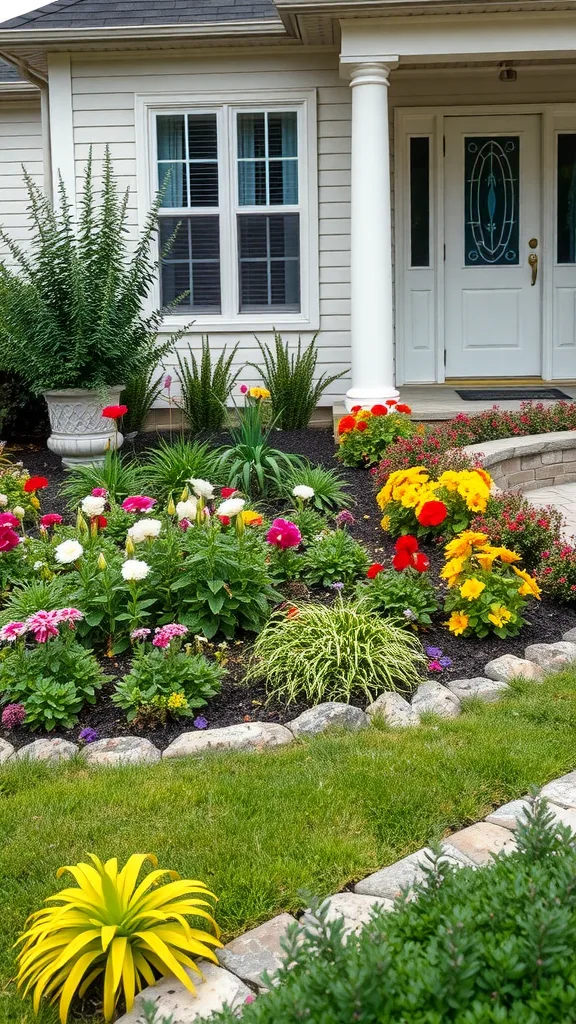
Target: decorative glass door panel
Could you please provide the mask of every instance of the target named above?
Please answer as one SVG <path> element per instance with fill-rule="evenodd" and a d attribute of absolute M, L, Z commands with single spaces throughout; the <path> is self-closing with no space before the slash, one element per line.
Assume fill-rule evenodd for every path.
<path fill-rule="evenodd" d="M 445 327 L 446 377 L 524 377 L 541 375 L 541 277 L 538 273 L 541 234 L 540 115 L 494 115 L 446 117 L 445 188 Z"/>

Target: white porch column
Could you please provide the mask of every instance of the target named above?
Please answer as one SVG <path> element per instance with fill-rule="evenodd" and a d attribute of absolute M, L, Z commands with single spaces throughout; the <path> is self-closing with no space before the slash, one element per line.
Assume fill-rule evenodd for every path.
<path fill-rule="evenodd" d="M 398 396 L 394 381 L 394 348 L 389 134 L 388 99 L 389 73 L 399 63 L 396 57 L 369 58 L 365 60 L 349 57 L 342 57 L 343 72 L 349 69 L 352 92 L 351 187 L 351 318 L 352 386 L 345 397 L 348 410 L 355 405 L 369 406 Z"/>

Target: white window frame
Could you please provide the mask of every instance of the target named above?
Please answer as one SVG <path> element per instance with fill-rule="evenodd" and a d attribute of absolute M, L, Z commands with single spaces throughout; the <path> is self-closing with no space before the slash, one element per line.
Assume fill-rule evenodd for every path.
<path fill-rule="evenodd" d="M 190 311 L 172 312 L 163 319 L 163 330 L 180 329 L 184 321 L 193 321 L 193 331 L 228 331 L 232 328 L 243 331 L 304 329 L 317 330 L 319 326 L 318 181 L 317 160 L 316 90 L 282 90 L 281 92 L 219 93 L 170 94 L 149 96 L 141 94 L 136 97 L 136 141 L 139 224 L 143 224 L 158 185 L 156 116 L 160 114 L 197 113 L 216 113 L 218 130 L 219 207 L 184 209 L 174 212 L 173 216 L 219 215 L 220 223 L 221 312 L 217 314 Z M 239 313 L 239 261 L 237 231 L 237 213 L 287 213 L 298 212 L 300 217 L 300 311 L 267 310 L 260 312 Z M 238 206 L 237 138 L 237 113 L 262 111 L 296 111 L 298 119 L 299 206 Z M 161 306 L 160 281 L 159 277 L 150 295 L 150 308 Z"/>

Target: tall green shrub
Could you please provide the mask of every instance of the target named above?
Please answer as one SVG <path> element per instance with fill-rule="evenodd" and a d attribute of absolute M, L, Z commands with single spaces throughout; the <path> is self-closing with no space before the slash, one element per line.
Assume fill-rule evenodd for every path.
<path fill-rule="evenodd" d="M 273 415 L 276 423 L 281 429 L 288 430 L 306 428 L 322 395 L 333 382 L 346 375 L 347 369 L 331 376 L 324 373 L 315 381 L 316 368 L 318 359 L 317 333 L 306 349 L 302 349 L 302 341 L 299 337 L 297 349 L 290 354 L 288 342 L 284 343 L 280 334 L 275 331 L 273 347 L 264 344 L 257 338 L 262 355 L 263 365 L 249 363 L 262 377 L 266 388 L 270 391 Z"/>
<path fill-rule="evenodd" d="M 232 366 L 239 342 L 227 356 L 226 345 L 213 366 L 212 357 L 208 336 L 204 335 L 202 339 L 202 349 L 199 365 L 190 345 L 187 357 L 177 352 L 178 372 L 182 394 L 181 407 L 192 431 L 199 432 L 206 430 L 216 431 L 221 429 L 225 414 L 225 406 L 240 372 L 233 373 Z"/>

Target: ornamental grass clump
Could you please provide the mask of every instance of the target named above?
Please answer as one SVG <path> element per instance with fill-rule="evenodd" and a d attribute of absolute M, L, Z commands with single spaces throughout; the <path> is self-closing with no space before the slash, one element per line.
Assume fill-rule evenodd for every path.
<path fill-rule="evenodd" d="M 103 863 L 95 854 L 89 854 L 91 862 L 59 868 L 57 878 L 69 872 L 77 883 L 47 898 L 46 902 L 57 904 L 32 913 L 18 942 L 23 945 L 18 957 L 18 986 L 25 996 L 32 993 L 34 1013 L 38 1013 L 42 999 L 58 1006 L 61 1024 L 66 1024 L 72 1001 L 97 988 L 103 993 L 102 1013 L 106 1022 L 113 1020 L 122 998 L 128 1013 L 132 1008 L 136 993 L 162 976 L 174 976 L 192 995 L 197 991 L 186 969 L 203 977 L 193 957 L 200 957 L 218 963 L 213 947 L 221 947 L 218 927 L 211 913 L 211 900 L 217 899 L 201 881 L 182 879 L 176 871 L 158 869 L 158 860 L 153 854 L 133 854 L 120 871 L 116 857 Z M 140 872 L 147 861 L 154 868 L 138 883 Z M 207 922 L 214 934 L 198 926 L 194 918 Z"/>
<path fill-rule="evenodd" d="M 539 599 L 541 592 L 535 578 L 514 563 L 522 561 L 519 554 L 506 548 L 490 545 L 488 535 L 472 531 L 465 531 L 445 546 L 446 562 L 440 574 L 449 587 L 443 610 L 450 614 L 446 626 L 455 635 L 486 637 L 490 632 L 503 639 L 518 634 L 526 621 L 523 614 L 530 598 Z"/>
<path fill-rule="evenodd" d="M 349 702 L 352 698 L 361 696 L 370 702 L 382 691 L 399 689 L 410 690 L 418 684 L 425 661 L 419 641 L 401 626 L 377 616 L 353 603 L 346 603 L 339 596 L 333 607 L 312 603 L 281 610 L 274 615 L 256 639 L 246 681 L 265 679 L 269 697 L 289 704 L 302 700 L 312 704 L 328 701 Z"/>
<path fill-rule="evenodd" d="M 383 529 L 395 536 L 406 534 L 431 538 L 457 534 L 468 528 L 474 515 L 486 511 L 492 483 L 490 475 L 483 469 L 464 470 L 459 472 L 448 470 L 441 474 L 437 479 L 433 479 L 423 466 L 416 466 L 406 470 L 392 473 L 384 486 L 377 494 L 377 502 L 384 515 L 381 524 Z"/>

